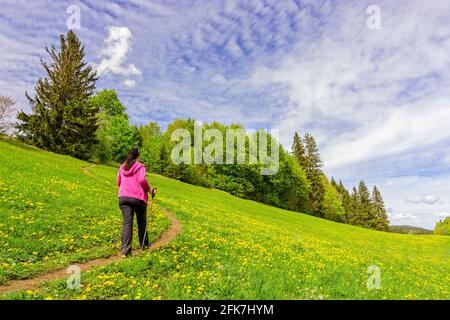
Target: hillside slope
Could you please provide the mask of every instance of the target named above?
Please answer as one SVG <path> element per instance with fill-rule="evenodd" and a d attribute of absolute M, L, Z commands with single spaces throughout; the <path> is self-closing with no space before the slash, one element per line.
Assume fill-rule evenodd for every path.
<path fill-rule="evenodd" d="M 43 272 L 67 266 L 71 263 L 114 254 L 119 250 L 122 218 L 118 207 L 116 183 L 114 179 L 104 179 L 93 175 L 91 171 L 93 165 L 68 157 L 50 153 L 15 142 L 11 143 L 0 140 L 0 236 L 0 284 L 10 279 L 28 278 Z M 157 210 L 149 236 L 154 240 L 170 224 L 164 213 Z M 115 169 L 107 168 L 110 178 Z"/>
<path fill-rule="evenodd" d="M 156 175 L 149 175 L 150 182 L 159 189 L 156 204 L 171 210 L 183 225 L 183 233 L 168 247 L 83 274 L 83 287 L 78 290 L 67 290 L 63 280 L 48 284 L 42 290 L 9 295 L 8 298 L 38 299 L 43 298 L 177 299 L 181 298 L 202 299 L 371 299 L 402 299 L 427 298 L 448 299 L 450 295 L 450 238 L 439 236 L 416 236 L 379 232 L 333 222 L 268 206 L 234 197 L 224 192 L 197 187 Z M 77 160 L 36 150 L 23 149 L 0 141 L 2 167 L 0 171 L 0 209 L 0 237 L 12 238 L 9 228 L 14 227 L 14 241 L 7 240 L 7 247 L 1 248 L 3 263 L 5 251 L 13 250 L 5 256 L 17 264 L 18 257 L 28 258 L 37 252 L 37 260 L 27 262 L 32 266 L 40 263 L 42 246 L 34 244 L 54 227 L 62 243 L 55 240 L 47 249 L 73 254 L 69 234 L 77 244 L 79 240 L 86 255 L 94 252 L 99 243 L 84 243 L 79 236 L 88 229 L 90 218 L 102 217 L 92 230 L 92 236 L 98 239 L 105 238 L 108 245 L 119 239 L 120 215 L 116 207 L 115 167 L 98 166 L 89 168 L 89 175 L 79 169 L 90 165 Z M 369 266 L 379 266 L 381 274 L 381 289 L 368 290 Z M 151 229 L 154 236 L 164 228 L 164 219 L 160 217 Z M 87 221 L 83 228 L 74 227 L 69 221 Z M 28 204 L 29 197 L 43 203 L 43 208 L 38 209 L 38 201 Z M 23 198 L 15 196 L 19 189 Z M 45 203 L 54 203 L 48 210 Z M 1 271 L 5 275 L 18 274 Z"/>

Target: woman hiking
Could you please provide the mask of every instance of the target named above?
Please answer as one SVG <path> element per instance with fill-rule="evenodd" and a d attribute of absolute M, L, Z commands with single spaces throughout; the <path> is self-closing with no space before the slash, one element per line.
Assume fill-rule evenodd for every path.
<path fill-rule="evenodd" d="M 119 188 L 119 206 L 123 216 L 122 239 L 121 253 L 129 257 L 132 253 L 132 246 L 133 224 L 134 213 L 136 213 L 139 241 L 145 247 L 149 247 L 150 245 L 146 231 L 146 215 L 148 200 L 148 193 L 151 190 L 150 185 L 146 178 L 146 169 L 144 165 L 139 163 L 140 157 L 139 148 L 132 148 L 130 151 L 126 160 L 121 166 L 118 172 L 117 181 Z"/>

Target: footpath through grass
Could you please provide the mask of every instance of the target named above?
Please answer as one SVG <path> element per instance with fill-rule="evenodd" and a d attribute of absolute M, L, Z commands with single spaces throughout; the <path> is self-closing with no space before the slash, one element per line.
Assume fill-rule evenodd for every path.
<path fill-rule="evenodd" d="M 197 187 L 156 175 L 149 175 L 150 182 L 158 188 L 157 204 L 172 211 L 183 225 L 183 233 L 167 247 L 87 272 L 82 274 L 82 287 L 77 290 L 67 289 L 65 279 L 49 283 L 40 290 L 10 294 L 2 298 L 40 299 L 286 299 L 450 299 L 450 238 L 442 236 L 416 236 L 379 232 L 333 222 L 252 202 L 231 196 L 224 192 Z M 72 200 L 74 206 L 90 207 L 83 219 L 88 220 L 98 216 L 108 221 L 115 215 L 118 220 L 115 225 L 107 223 L 89 231 L 100 239 L 101 231 L 110 237 L 104 246 L 111 247 L 111 242 L 119 240 L 120 218 L 115 207 L 115 191 L 113 186 L 116 172 L 114 168 L 98 166 L 91 169 L 93 178 L 82 173 L 78 168 L 86 164 L 69 158 L 40 152 L 20 156 L 13 172 L 33 164 L 32 157 L 51 157 L 50 163 L 57 162 L 56 158 L 70 160 L 72 164 L 59 168 L 64 175 L 73 166 L 71 179 L 78 182 L 77 198 L 61 194 L 52 214 L 48 211 L 45 219 L 74 219 L 75 213 L 68 209 L 59 216 L 57 206 Z M 381 272 L 381 289 L 368 290 L 368 266 L 378 266 Z M 20 241 L 8 243 L 10 248 L 17 248 L 9 257 L 16 257 L 16 251 L 37 252 L 39 258 L 42 254 L 38 248 L 27 249 L 35 240 L 27 242 L 23 236 Z M 70 234 L 80 234 L 86 232 L 85 228 L 76 233 L 67 224 L 54 223 L 60 227 L 58 236 L 64 239 Z M 23 231 L 40 232 L 46 226 L 39 219 L 39 225 L 22 223 Z M 70 256 L 74 250 L 69 242 L 59 247 L 60 256 Z M 91 211 L 93 204 L 104 201 L 104 213 Z M 92 179 L 98 182 L 96 194 L 84 184 Z M 23 184 L 34 180 L 28 175 L 15 178 Z M 11 208 L 8 216 L 0 218 L 1 223 L 17 213 Z M 43 197 L 45 189 L 35 191 L 37 197 Z M 1 229 L 7 234 L 12 223 Z M 5 172 L 11 172 L 11 167 L 0 175 L 3 181 Z M 11 148 L 1 142 L 0 148 Z"/>
<path fill-rule="evenodd" d="M 93 168 L 91 164 L 68 157 L 50 153 L 16 143 L 12 144 L 0 140 L 0 160 L 2 165 L 0 169 L 0 284 L 12 279 L 29 278 L 39 273 L 67 266 L 73 262 L 80 262 L 99 257 L 105 257 L 118 252 L 120 245 L 121 223 L 121 214 L 118 207 L 116 182 L 113 176 L 114 168 L 99 166 Z M 149 233 L 150 239 L 155 239 L 170 223 L 163 212 L 156 210 Z M 138 241 L 134 239 L 136 248 Z"/>

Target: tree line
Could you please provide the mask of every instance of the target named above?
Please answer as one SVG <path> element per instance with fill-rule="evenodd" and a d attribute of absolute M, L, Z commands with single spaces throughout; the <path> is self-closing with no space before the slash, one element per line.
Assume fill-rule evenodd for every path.
<path fill-rule="evenodd" d="M 371 194 L 364 181 L 360 181 L 358 188 L 354 187 L 351 193 L 344 187 L 342 180 L 337 183 L 333 177 L 329 183 L 322 169 L 323 165 L 315 139 L 311 134 L 306 133 L 303 138 L 296 131 L 293 138 L 292 150 L 291 153 L 305 172 L 310 184 L 309 195 L 311 213 L 317 216 L 336 221 L 373 229 L 385 231 L 389 231 L 389 223 L 383 199 L 381 193 L 375 185 Z"/>
<path fill-rule="evenodd" d="M 54 46 L 46 49 L 51 59 L 49 63 L 41 61 L 47 75 L 37 81 L 34 97 L 26 93 L 32 109 L 31 114 L 20 111 L 17 117 L 19 122 L 16 126 L 18 138 L 25 142 L 50 151 L 69 155 L 82 159 L 107 163 L 119 163 L 123 162 L 131 146 L 139 146 L 141 150 L 141 161 L 153 172 L 193 184 L 220 189 L 242 198 L 254 200 L 278 207 L 310 214 L 327 219 L 374 229 L 387 231 L 389 223 L 381 194 L 376 185 L 370 193 L 364 181 L 350 192 L 344 187 L 341 181 L 329 180 L 322 170 L 323 165 L 316 142 L 313 136 L 307 133 L 302 137 L 297 133 L 294 134 L 292 149 L 288 152 L 279 144 L 279 171 L 273 175 L 260 175 L 261 163 L 251 163 L 247 160 L 242 164 L 184 164 L 176 165 L 171 161 L 170 154 L 176 142 L 171 140 L 171 136 L 174 131 L 181 128 L 193 133 L 195 124 L 194 119 L 178 119 L 169 124 L 163 133 L 157 122 L 151 122 L 145 125 L 135 126 L 131 124 L 124 105 L 120 101 L 114 89 L 95 91 L 95 84 L 98 79 L 96 72 L 84 60 L 84 47 L 74 32 L 70 31 L 65 35 L 61 35 L 59 52 Z M 245 129 L 241 124 L 226 125 L 216 122 L 203 124 L 202 130 L 213 128 L 225 134 L 227 129 Z M 249 148 L 249 136 L 246 136 L 245 148 Z M 270 137 L 269 143 L 277 143 L 274 138 Z"/>

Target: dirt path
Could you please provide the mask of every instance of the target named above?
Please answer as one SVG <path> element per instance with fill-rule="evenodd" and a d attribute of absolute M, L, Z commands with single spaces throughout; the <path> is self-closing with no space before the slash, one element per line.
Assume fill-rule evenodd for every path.
<path fill-rule="evenodd" d="M 33 290 L 39 287 L 43 282 L 53 280 L 65 278 L 69 276 L 66 272 L 67 268 L 64 268 L 46 273 L 30 279 L 16 280 L 12 280 L 0 286 L 0 294 L 18 291 Z M 174 217 L 173 213 L 165 209 L 164 209 L 171 223 L 170 227 L 154 242 L 150 245 L 150 250 L 153 251 L 170 243 L 182 230 L 182 224 Z M 84 263 L 74 263 L 71 265 L 77 265 L 81 271 L 87 271 L 93 267 L 107 265 L 113 262 L 119 261 L 123 259 L 121 254 L 117 254 L 106 258 L 101 258 L 90 260 Z M 133 255 L 137 255 L 140 253 L 140 249 L 133 249 Z"/>
<path fill-rule="evenodd" d="M 87 166 L 80 167 L 80 170 L 85 174 L 92 177 L 94 176 L 92 172 L 91 173 L 90 168 L 92 168 L 96 166 L 96 164 L 91 164 Z"/>

